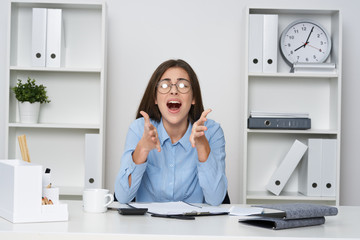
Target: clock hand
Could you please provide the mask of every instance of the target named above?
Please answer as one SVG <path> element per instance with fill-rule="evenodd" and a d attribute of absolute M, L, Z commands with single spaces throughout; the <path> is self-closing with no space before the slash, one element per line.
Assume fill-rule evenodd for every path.
<path fill-rule="evenodd" d="M 321 53 L 322 51 L 322 49 L 321 49 L 309 44 L 306 44 L 309 46 L 320 51 Z"/>
<path fill-rule="evenodd" d="M 299 47 L 294 50 L 295 51 L 296 51 L 303 47 L 305 48 L 305 47 L 309 42 L 308 41 L 313 31 L 314 27 L 315 26 L 313 26 L 309 34 L 305 43 Z"/>
<path fill-rule="evenodd" d="M 305 44 L 302 45 L 294 50 L 295 51 L 299 50 L 300 48 L 305 47 Z"/>
<path fill-rule="evenodd" d="M 310 32 L 306 41 L 303 46 L 304 46 L 304 49 L 305 47 L 309 42 L 308 41 L 313 31 L 314 27 L 315 26 L 313 26 Z"/>

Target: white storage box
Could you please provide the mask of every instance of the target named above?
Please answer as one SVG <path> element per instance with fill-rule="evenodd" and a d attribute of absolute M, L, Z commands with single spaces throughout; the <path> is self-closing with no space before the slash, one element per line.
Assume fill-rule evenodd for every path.
<path fill-rule="evenodd" d="M 20 160 L 0 160 L 0 216 L 14 223 L 36 222 L 59 221 L 68 221 L 68 213 L 67 204 L 49 205 L 42 205 L 42 175 L 43 169 L 41 165 L 30 163 Z"/>

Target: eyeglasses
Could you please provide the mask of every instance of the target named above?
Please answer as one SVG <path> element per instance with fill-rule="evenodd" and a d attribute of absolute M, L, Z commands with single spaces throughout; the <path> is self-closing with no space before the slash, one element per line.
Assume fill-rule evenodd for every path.
<path fill-rule="evenodd" d="M 176 84 L 172 84 L 170 80 L 166 79 L 164 79 L 159 82 L 157 86 L 158 92 L 162 94 L 166 94 L 169 93 L 172 87 L 172 86 L 176 86 L 177 91 L 180 93 L 184 94 L 189 92 L 191 88 L 191 82 L 185 79 L 179 79 L 177 83 Z"/>

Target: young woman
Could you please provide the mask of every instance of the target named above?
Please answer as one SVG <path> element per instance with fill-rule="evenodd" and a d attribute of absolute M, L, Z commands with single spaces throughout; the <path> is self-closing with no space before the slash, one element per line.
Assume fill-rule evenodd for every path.
<path fill-rule="evenodd" d="M 223 132 L 219 124 L 212 120 L 207 119 L 210 109 L 204 111 L 199 83 L 195 73 L 189 64 L 182 60 L 168 60 L 161 64 L 154 72 L 149 82 L 137 112 L 136 120 L 130 126 L 126 140 L 125 149 L 121 161 L 121 166 L 115 182 L 115 195 L 119 202 L 124 203 L 130 202 L 135 196 L 137 202 L 154 202 L 183 201 L 191 203 L 207 203 L 213 205 L 221 205 L 227 190 L 227 179 L 225 173 L 225 141 Z"/>

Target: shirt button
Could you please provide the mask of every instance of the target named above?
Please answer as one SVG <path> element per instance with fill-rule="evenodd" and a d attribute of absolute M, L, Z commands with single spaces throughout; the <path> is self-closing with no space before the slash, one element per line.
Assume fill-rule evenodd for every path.
<path fill-rule="evenodd" d="M 173 167 L 175 165 L 171 164 L 170 163 L 170 167 Z"/>

